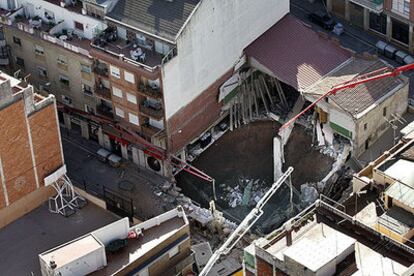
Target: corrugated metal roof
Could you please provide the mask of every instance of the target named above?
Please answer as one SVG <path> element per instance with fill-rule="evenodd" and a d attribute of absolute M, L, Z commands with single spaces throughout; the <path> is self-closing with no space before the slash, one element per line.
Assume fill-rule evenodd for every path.
<path fill-rule="evenodd" d="M 411 208 L 414 208 L 414 188 L 402 183 L 398 182 L 397 182 L 393 184 L 385 191 L 385 195 L 386 195 L 390 197 L 397 201 L 398 201 Z"/>
<path fill-rule="evenodd" d="M 123 23 L 139 29 L 164 38 L 170 40 L 175 40 L 175 37 L 200 0 L 175 0 L 171 1 L 161 0 L 119 0 L 111 12 L 106 16 L 110 19 L 112 18 Z"/>
<path fill-rule="evenodd" d="M 298 90 L 304 90 L 319 80 L 325 75 L 351 57 L 351 53 L 325 38 L 320 37 L 317 33 L 296 18 L 292 15 L 288 14 L 247 47 L 245 51 L 248 56 L 253 58 L 272 72 L 281 81 L 288 84 Z"/>

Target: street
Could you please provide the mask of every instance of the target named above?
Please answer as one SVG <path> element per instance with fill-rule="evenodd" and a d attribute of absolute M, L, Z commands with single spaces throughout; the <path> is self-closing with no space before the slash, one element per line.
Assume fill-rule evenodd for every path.
<path fill-rule="evenodd" d="M 95 153 L 100 147 L 96 142 L 82 138 L 78 132 L 62 129 L 62 141 L 65 159 L 68 171 L 68 175 L 74 183 L 76 185 L 90 193 L 99 197 L 103 197 L 103 187 L 107 188 L 125 197 L 133 200 L 134 209 L 135 216 L 140 219 L 145 219 L 153 217 L 162 213 L 174 207 L 172 205 L 169 207 L 156 196 L 153 191 L 154 187 L 162 185 L 167 179 L 137 166 L 131 162 L 126 161 L 118 168 L 113 168 L 109 164 L 99 161 Z"/>

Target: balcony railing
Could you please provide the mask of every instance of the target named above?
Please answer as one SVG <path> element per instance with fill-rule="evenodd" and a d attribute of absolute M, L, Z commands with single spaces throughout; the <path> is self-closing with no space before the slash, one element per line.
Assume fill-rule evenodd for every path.
<path fill-rule="evenodd" d="M 164 113 L 162 108 L 158 109 L 155 109 L 144 102 L 140 104 L 140 111 L 143 115 L 151 117 L 157 120 L 159 120 L 163 118 L 164 117 Z"/>
<path fill-rule="evenodd" d="M 94 72 L 99 75 L 104 77 L 108 77 L 109 75 L 109 71 L 106 65 L 102 63 L 96 63 L 98 64 L 94 65 Z"/>
<path fill-rule="evenodd" d="M 109 107 L 105 105 L 101 104 L 99 105 L 98 105 L 96 109 L 98 114 L 112 119 L 113 117 L 112 108 Z"/>
<path fill-rule="evenodd" d="M 163 95 L 162 96 L 161 89 L 159 88 L 152 88 L 151 86 L 140 83 L 138 87 L 139 93 L 140 91 L 143 95 L 157 99 L 162 99 Z"/>
<path fill-rule="evenodd" d="M 95 95 L 102 98 L 106 99 L 111 100 L 111 94 L 110 89 L 105 87 L 101 87 L 98 85 L 96 85 L 95 90 Z"/>
<path fill-rule="evenodd" d="M 145 136 L 151 137 L 160 132 L 162 130 L 158 128 L 153 126 L 148 123 L 146 123 L 142 125 L 141 126 L 142 131 Z"/>

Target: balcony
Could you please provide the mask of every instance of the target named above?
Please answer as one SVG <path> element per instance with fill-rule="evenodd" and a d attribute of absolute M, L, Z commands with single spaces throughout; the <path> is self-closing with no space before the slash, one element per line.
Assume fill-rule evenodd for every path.
<path fill-rule="evenodd" d="M 381 13 L 383 10 L 383 0 L 351 0 L 351 2 L 353 2 L 370 10 L 376 13 Z"/>
<path fill-rule="evenodd" d="M 142 83 L 140 83 L 138 87 L 138 91 L 145 96 L 146 96 L 157 99 L 162 99 L 163 96 L 160 88 L 154 88 L 148 85 L 146 85 Z"/>
<path fill-rule="evenodd" d="M 95 95 L 98 97 L 112 101 L 111 100 L 111 93 L 110 89 L 101 85 L 97 84 L 95 87 Z"/>
<path fill-rule="evenodd" d="M 142 131 L 145 136 L 151 137 L 160 132 L 162 130 L 158 128 L 153 126 L 148 123 L 146 123 L 142 125 L 141 126 Z"/>
<path fill-rule="evenodd" d="M 106 105 L 101 103 L 100 105 L 97 105 L 96 109 L 98 114 L 102 116 L 109 117 L 107 118 L 113 119 L 113 117 L 112 108 Z"/>
<path fill-rule="evenodd" d="M 158 106 L 154 106 L 154 105 L 149 103 L 148 101 L 145 101 L 140 104 L 140 112 L 145 116 L 153 118 L 157 120 L 161 120 L 164 116 L 164 112 L 160 104 Z"/>
<path fill-rule="evenodd" d="M 94 65 L 94 72 L 99 75 L 107 78 L 109 75 L 109 71 L 107 65 L 104 63 L 96 62 Z"/>

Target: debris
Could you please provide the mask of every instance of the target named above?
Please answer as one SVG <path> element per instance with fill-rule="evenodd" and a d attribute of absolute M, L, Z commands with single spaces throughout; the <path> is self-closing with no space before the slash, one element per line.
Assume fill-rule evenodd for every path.
<path fill-rule="evenodd" d="M 306 184 L 301 185 L 301 202 L 303 206 L 304 207 L 308 206 L 317 200 L 319 196 L 319 194 L 317 190 L 313 185 L 309 183 L 304 183 Z"/>

